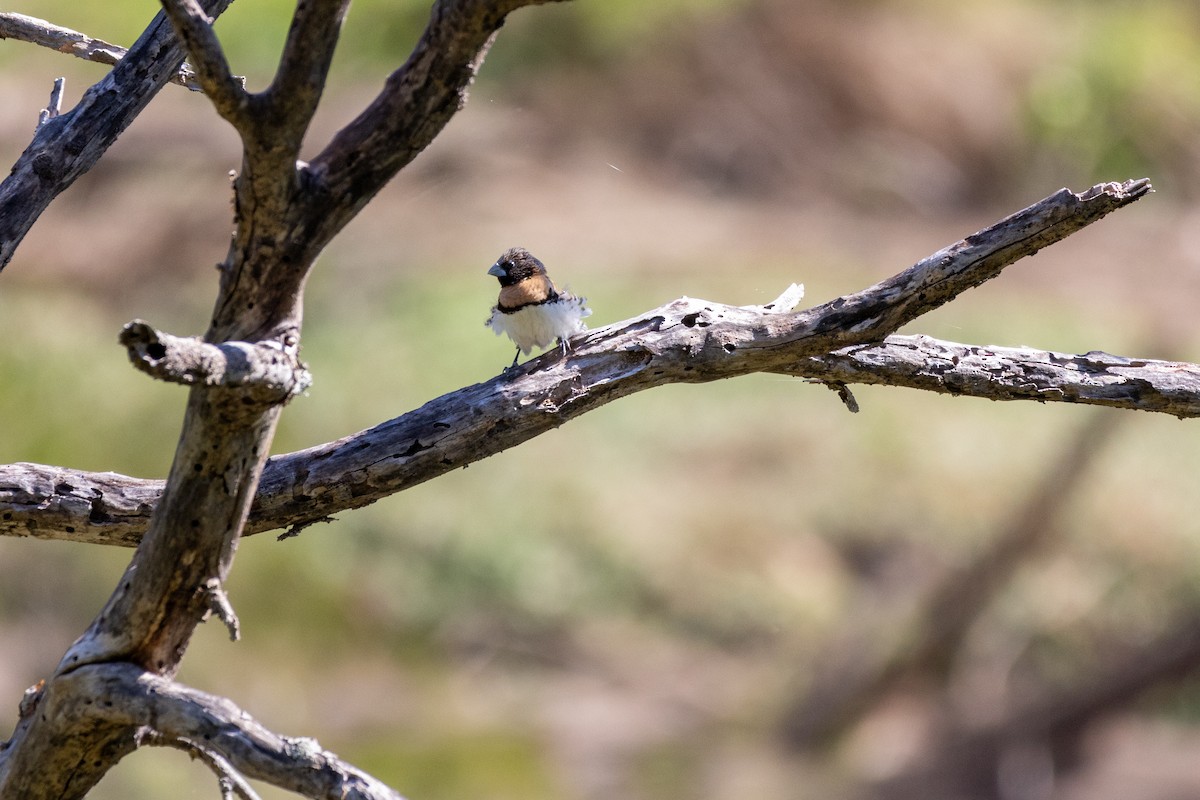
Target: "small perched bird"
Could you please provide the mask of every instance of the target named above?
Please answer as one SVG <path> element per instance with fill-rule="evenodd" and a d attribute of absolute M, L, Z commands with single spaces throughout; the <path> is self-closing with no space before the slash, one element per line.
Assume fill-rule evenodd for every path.
<path fill-rule="evenodd" d="M 548 276 L 543 263 L 523 248 L 510 248 L 488 269 L 488 273 L 498 278 L 501 287 L 497 303 L 485 324 L 493 329 L 497 335 L 506 334 L 519 348 L 510 369 L 515 366 L 522 353 L 528 353 L 535 347 L 546 347 L 557 339 L 565 354 L 569 349 L 569 337 L 586 330 L 583 319 L 593 313 L 586 305 L 586 299 L 557 288 Z"/>

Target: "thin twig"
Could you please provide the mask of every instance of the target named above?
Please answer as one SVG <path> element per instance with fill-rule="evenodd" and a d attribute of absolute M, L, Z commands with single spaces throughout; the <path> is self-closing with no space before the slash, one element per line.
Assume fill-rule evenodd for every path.
<path fill-rule="evenodd" d="M 145 744 L 171 747 L 185 751 L 193 758 L 203 762 L 217 776 L 222 798 L 241 798 L 241 800 L 261 800 L 260 796 L 226 759 L 211 749 L 200 744 L 196 741 L 185 737 L 177 738 L 167 737 L 156 731 L 146 737 Z"/>
<path fill-rule="evenodd" d="M 129 52 L 125 48 L 49 22 L 38 18 L 11 12 L 0 12 L 0 39 L 11 38 L 66 53 L 87 61 L 110 65 L 118 64 Z M 170 82 L 198 92 L 202 90 L 189 66 L 185 63 L 171 77 Z"/>
<path fill-rule="evenodd" d="M 209 610 L 215 616 L 226 626 L 231 640 L 235 642 L 240 639 L 240 622 L 225 590 L 220 581 L 214 578 L 209 580 L 205 586 L 209 601 Z"/>
<path fill-rule="evenodd" d="M 54 80 L 47 107 L 40 111 L 37 125 L 38 129 L 48 121 L 59 116 L 61 112 L 62 97 L 65 86 L 65 77 L 59 77 Z"/>

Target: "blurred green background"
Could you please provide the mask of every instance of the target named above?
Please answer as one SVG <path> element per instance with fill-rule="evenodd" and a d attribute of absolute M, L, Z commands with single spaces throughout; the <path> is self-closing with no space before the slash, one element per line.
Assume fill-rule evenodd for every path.
<path fill-rule="evenodd" d="M 855 389 L 862 411 L 852 417 L 829 390 L 784 377 L 758 376 L 704 386 L 668 387 L 624 399 L 518 448 L 279 543 L 269 534 L 242 543 L 230 588 L 245 639 L 232 645 L 214 625 L 200 630 L 181 679 L 231 698 L 281 734 L 309 736 L 415 799 L 876 797 L 938 749 L 938 731 L 984 725 L 1020 709 L 1022 698 L 1081 686 L 1198 613 L 1197 435 L 1189 421 L 1059 405 L 1003 404 L 876 388 Z M 863 287 L 1061 187 L 1149 176 L 1157 193 L 1009 271 L 908 329 L 953 340 L 1200 361 L 1193 301 L 1200 289 L 1200 10 L 1193 2 L 1000 2 L 773 0 L 637 3 L 580 0 L 519 11 L 501 33 L 464 112 L 327 250 L 309 286 L 303 351 L 317 382 L 286 410 L 273 451 L 285 452 L 350 434 L 500 371 L 512 353 L 482 325 L 497 288 L 484 271 L 507 246 L 526 245 L 592 305 L 598 327 L 686 295 L 735 304 L 765 303 L 798 280 L 814 304 Z M 98 165 L 45 213 L 0 278 L 0 463 L 29 461 L 161 478 L 170 463 L 185 395 L 130 370 L 115 334 L 135 316 L 178 334 L 202 332 L 230 231 L 228 173 L 240 163 L 236 139 L 199 95 L 168 86 Z M 797 742 L 785 720 L 824 689 L 819 679 L 849 638 L 860 663 L 921 638 L 908 612 L 988 550 L 1037 490 L 1061 474 L 1063 453 L 1084 436 L 1096 451 L 1065 462 L 1083 476 L 1035 518 L 1047 531 L 997 587 L 943 664 L 913 664 L 826 743 Z M 39 541 L 1 540 L 0 569 L 0 730 L 12 727 L 21 690 L 46 674 L 103 603 L 130 555 L 127 551 Z M 1075 760 L 1041 797 L 1144 798 L 1200 794 L 1197 686 L 1148 682 L 1151 691 L 1090 717 Z M 314 150 L 369 101 L 418 36 L 428 3 L 357 0 L 351 9 L 325 103 L 309 140 Z M 10 163 L 22 152 L 55 76 L 67 75 L 67 107 L 106 69 L 16 41 L 0 43 L 0 149 Z M 216 787 L 203 768 L 175 752 L 142 751 L 122 762 L 94 792 L 96 798 L 211 797 Z M 288 23 L 290 3 L 240 0 L 217 24 L 235 71 L 264 86 Z M 157 10 L 148 0 L 69 4 L 27 0 L 16 10 L 128 45 Z"/>

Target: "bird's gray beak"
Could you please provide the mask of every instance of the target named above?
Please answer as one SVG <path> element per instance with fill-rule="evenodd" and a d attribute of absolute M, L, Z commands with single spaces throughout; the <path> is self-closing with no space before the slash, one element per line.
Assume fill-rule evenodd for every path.
<path fill-rule="evenodd" d="M 503 268 L 501 267 L 499 261 L 490 267 L 487 271 L 487 274 L 500 278 L 505 276 L 506 274 Z"/>

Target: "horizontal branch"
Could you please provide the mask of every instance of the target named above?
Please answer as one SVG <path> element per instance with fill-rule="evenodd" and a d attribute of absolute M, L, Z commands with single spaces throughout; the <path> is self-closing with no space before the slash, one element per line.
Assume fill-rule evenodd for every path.
<path fill-rule="evenodd" d="M 295 349 L 286 350 L 270 340 L 254 344 L 242 342 L 207 343 L 196 337 L 180 337 L 158 331 L 140 319 L 126 324 L 118 340 L 127 350 L 131 362 L 139 369 L 161 380 L 188 385 L 199 385 L 247 390 L 251 398 L 267 406 L 286 401 L 306 391 L 311 384 L 311 375 L 297 359 Z"/>
<path fill-rule="evenodd" d="M 899 386 L 947 394 L 980 397 L 995 400 L 1027 400 L 1074 403 L 1164 413 L 1183 419 L 1200 417 L 1200 366 L 1192 363 L 1128 358 L 1097 351 L 1079 355 L 1030 349 L 962 344 L 921 336 L 892 335 L 880 343 L 850 347 L 817 357 L 807 358 L 777 372 L 834 383 Z"/>
<path fill-rule="evenodd" d="M 701 382 L 760 372 L 784 373 L 831 383 L 878 383 L 988 398 L 1086 403 L 1200 417 L 1200 367 L 1173 362 L 1127 359 L 1095 353 L 1078 356 L 1016 348 L 980 348 L 921 337 L 887 336 L 894 327 L 988 278 L 1038 244 L 1056 240 L 1101 216 L 1088 200 L 1105 199 L 1108 211 L 1129 198 L 1125 185 L 1109 184 L 1079 195 L 1063 191 L 862 292 L 792 314 L 801 292 L 794 286 L 767 306 L 735 307 L 685 297 L 630 320 L 610 325 L 577 338 L 568 358 L 551 352 L 487 381 L 444 395 L 405 415 L 339 440 L 268 460 L 245 532 L 302 527 L 341 511 L 361 507 L 435 477 L 513 447 L 590 410 L 632 393 L 668 383 Z M 0 535 L 58 538 L 121 545 L 135 544 L 145 529 L 163 483 L 25 464 L 0 468 Z"/>
<path fill-rule="evenodd" d="M 1200 417 L 1200 365 L 1098 354 L 1073 355 L 1022 348 L 981 347 L 945 342 L 923 336 L 893 336 L 878 345 L 858 346 L 807 359 L 780 373 L 832 383 L 898 386 L 984 399 L 1076 403 L 1166 413 L 1183 418 Z M 420 455 L 422 425 L 415 416 L 427 411 L 427 407 L 316 449 L 274 457 L 267 462 L 247 532 L 252 534 L 320 521 L 335 513 L 365 505 L 431 478 L 425 465 L 417 461 L 407 469 L 376 476 L 372 464 L 386 461 L 398 451 Z M 0 535 L 58 539 L 135 547 L 163 490 L 163 481 L 139 479 L 112 473 L 93 473 L 27 463 L 0 466 Z M 468 390 L 459 390 L 432 402 L 441 408 L 471 401 Z M 454 459 L 455 467 L 492 455 L 502 448 L 486 447 L 470 460 Z M 311 475 L 302 488 L 289 485 L 291 475 Z M 496 391 L 502 379 L 480 385 Z M 454 452 L 443 442 L 439 451 L 448 457 Z M 341 456 L 356 452 L 359 457 L 347 462 Z"/>
<path fill-rule="evenodd" d="M 128 54 L 128 49 L 31 16 L 8 12 L 0 12 L 0 39 L 15 39 L 69 54 L 84 60 L 109 65 L 116 65 Z M 187 64 L 183 64 L 171 75 L 170 82 L 183 86 L 193 91 L 202 91 L 193 72 Z"/>

